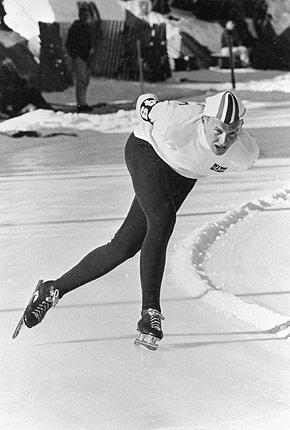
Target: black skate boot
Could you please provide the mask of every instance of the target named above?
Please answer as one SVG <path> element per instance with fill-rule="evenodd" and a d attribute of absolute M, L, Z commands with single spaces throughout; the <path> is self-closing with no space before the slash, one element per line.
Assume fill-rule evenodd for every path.
<path fill-rule="evenodd" d="M 137 326 L 137 330 L 139 334 L 135 340 L 135 345 L 142 345 L 151 350 L 156 350 L 158 346 L 156 342 L 161 340 L 163 338 L 163 334 L 161 326 L 161 320 L 165 319 L 163 315 L 157 310 L 149 308 L 150 309 L 142 311 L 142 318 L 138 322 Z"/>
<path fill-rule="evenodd" d="M 59 290 L 54 288 L 53 281 L 49 281 L 43 282 L 41 279 L 38 283 L 30 301 L 27 306 L 14 332 L 12 337 L 15 338 L 17 337 L 22 327 L 23 323 L 29 328 L 33 327 L 40 323 L 44 318 L 48 310 L 52 307 L 56 305 L 59 299 Z"/>

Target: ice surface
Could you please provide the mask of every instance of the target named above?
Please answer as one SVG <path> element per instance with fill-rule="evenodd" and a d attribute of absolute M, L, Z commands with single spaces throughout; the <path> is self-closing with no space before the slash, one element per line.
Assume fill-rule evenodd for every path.
<path fill-rule="evenodd" d="M 274 333 L 264 331 L 289 315 L 289 116 L 287 103 L 249 105 L 249 116 L 247 125 L 258 138 L 261 146 L 261 159 L 251 171 L 200 181 L 179 212 L 177 225 L 168 249 L 168 260 L 162 290 L 165 335 L 156 353 L 134 346 L 136 322 L 140 311 L 138 256 L 99 280 L 66 295 L 39 326 L 31 330 L 23 329 L 16 341 L 10 339 L 17 321 L 38 279 L 57 277 L 93 248 L 109 240 L 124 218 L 134 192 L 121 154 L 127 135 L 123 133 L 132 125 L 130 118 L 126 124 L 123 114 L 110 117 L 116 126 L 121 115 L 123 131 L 117 135 L 102 133 L 82 129 L 76 139 L 63 135 L 54 139 L 13 139 L 0 135 L 1 276 L 0 428 L 4 430 L 288 430 L 290 417 L 289 341 Z M 191 256 L 196 247 L 199 253 L 204 279 L 194 276 Z M 34 116 L 18 118 L 29 126 Z M 213 291 L 213 285 L 222 287 L 222 291 Z M 212 283 L 205 289 L 202 282 Z M 181 249 L 185 256 L 176 254 Z"/>

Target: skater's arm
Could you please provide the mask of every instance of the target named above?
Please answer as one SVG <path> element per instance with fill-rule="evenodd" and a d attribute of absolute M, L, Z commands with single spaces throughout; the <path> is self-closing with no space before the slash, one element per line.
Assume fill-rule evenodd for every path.
<path fill-rule="evenodd" d="M 149 94 L 143 94 L 138 97 L 136 105 L 136 113 L 138 118 L 144 121 L 149 121 L 147 122 L 153 123 L 152 113 L 151 113 L 153 108 L 159 103 L 159 101 L 158 97 L 154 94 L 153 94 L 147 93 Z"/>
<path fill-rule="evenodd" d="M 173 100 L 169 100 L 159 101 L 158 97 L 154 94 L 149 93 L 140 95 L 136 104 L 136 113 L 141 122 L 150 123 L 152 126 L 156 123 L 163 124 L 164 128 L 171 124 L 184 123 L 191 120 L 192 118 L 200 116 L 200 108 L 192 108 L 193 103 L 184 102 Z"/>

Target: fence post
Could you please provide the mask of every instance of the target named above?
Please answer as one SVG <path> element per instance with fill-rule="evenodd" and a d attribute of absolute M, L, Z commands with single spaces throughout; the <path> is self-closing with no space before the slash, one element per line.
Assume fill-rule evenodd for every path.
<path fill-rule="evenodd" d="M 138 39 L 136 43 L 137 47 L 137 58 L 139 70 L 139 77 L 140 89 L 140 93 L 143 94 L 144 92 L 144 84 L 143 65 L 143 60 L 141 50 L 141 43 L 139 39 Z"/>
<path fill-rule="evenodd" d="M 236 85 L 235 80 L 235 76 L 234 69 L 235 63 L 234 56 L 232 48 L 233 44 L 233 37 L 231 31 L 227 30 L 227 40 L 229 51 L 229 63 L 231 72 L 231 76 L 232 88 L 235 89 Z"/>

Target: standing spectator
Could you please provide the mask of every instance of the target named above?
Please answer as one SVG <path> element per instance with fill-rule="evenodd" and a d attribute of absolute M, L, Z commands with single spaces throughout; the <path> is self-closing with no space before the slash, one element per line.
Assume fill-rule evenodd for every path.
<path fill-rule="evenodd" d="M 69 30 L 66 42 L 66 47 L 73 61 L 73 67 L 75 75 L 76 87 L 77 112 L 92 112 L 92 107 L 88 106 L 86 99 L 87 95 L 87 90 L 90 79 L 92 59 L 94 54 L 93 43 L 93 36 L 91 21 L 90 10 L 87 4 L 84 3 L 79 6 L 79 19 L 73 23 Z"/>

